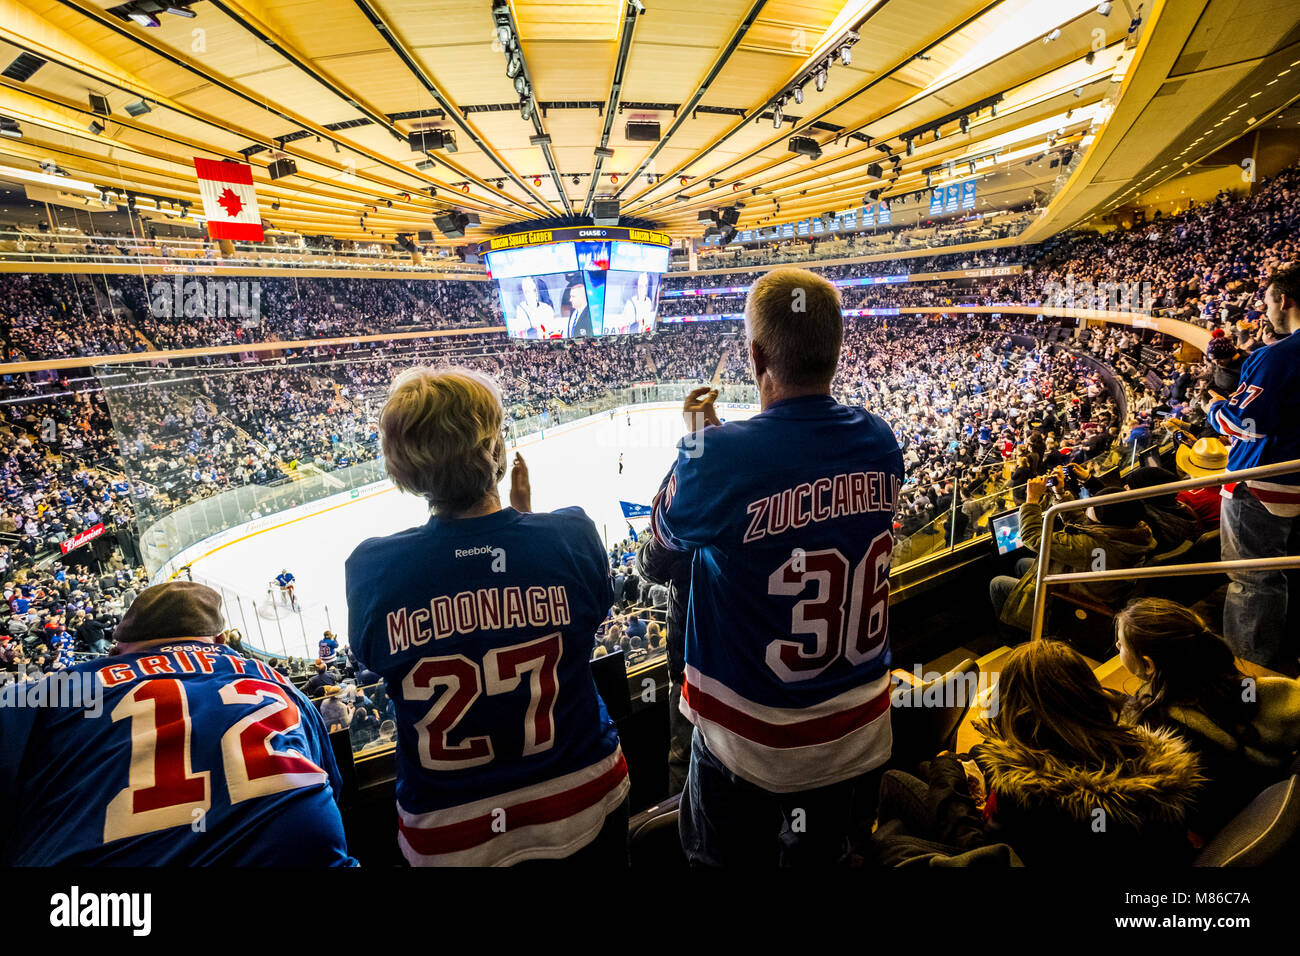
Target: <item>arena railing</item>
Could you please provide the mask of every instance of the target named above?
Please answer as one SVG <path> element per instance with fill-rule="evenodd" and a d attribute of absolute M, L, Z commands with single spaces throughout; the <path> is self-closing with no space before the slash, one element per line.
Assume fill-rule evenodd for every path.
<path fill-rule="evenodd" d="M 851 234 L 855 237 L 854 245 L 832 234 L 818 239 L 815 249 L 804 236 L 794 240 L 784 240 L 786 244 L 765 248 L 761 246 L 727 254 L 722 252 L 698 257 L 695 269 L 689 269 L 689 263 L 675 260 L 671 263 L 669 275 L 697 272 L 814 263 L 822 265 L 865 261 L 882 256 L 912 253 L 959 254 L 969 247 L 976 251 L 986 243 L 1012 238 L 1024 231 L 1043 210 L 1038 208 L 1019 214 L 1015 219 L 996 222 L 980 221 L 955 232 L 938 233 L 922 238 L 913 235 L 916 226 L 896 230 L 886 242 L 872 242 L 884 234 L 865 231 Z"/>
<path fill-rule="evenodd" d="M 484 274 L 483 267 L 452 257 L 430 256 L 417 263 L 408 256 L 388 255 L 372 250 L 323 250 L 267 244 L 241 244 L 232 256 L 222 256 L 216 246 L 206 240 L 156 239 L 78 235 L 42 235 L 0 230 L 0 262 L 77 264 L 215 267 L 254 270 L 272 267 L 353 270 L 359 269 L 444 274 L 479 277 Z"/>
<path fill-rule="evenodd" d="M 951 506 L 934 515 L 919 528 L 896 540 L 893 567 L 898 571 L 917 561 L 935 558 L 954 551 L 960 546 L 990 536 L 991 530 L 980 522 L 1022 501 L 1026 483 L 1014 485 L 1004 478 L 995 480 L 993 488 L 973 497 L 965 498 L 953 493 Z M 1159 454 L 1172 446 L 1173 438 L 1168 434 L 1154 432 L 1150 441 L 1141 445 L 1135 443 L 1126 447 L 1122 442 L 1113 444 L 1101 453 L 1081 462 L 1093 468 L 1097 475 L 1119 469 L 1122 474 L 1135 467 L 1147 454 Z M 1008 462 L 1000 460 L 975 467 L 991 469 L 1004 467 Z M 907 486 L 900 497 L 904 500 L 917 490 L 917 486 Z M 959 535 L 958 511 L 965 513 L 967 520 Z"/>
<path fill-rule="evenodd" d="M 1042 638 L 1046 617 L 1048 587 L 1099 581 L 1130 581 L 1254 570 L 1286 570 L 1300 568 L 1300 554 L 1266 558 L 1226 560 L 1190 564 L 1143 566 L 1134 568 L 1050 573 L 1052 544 L 1051 528 L 1056 516 L 1084 509 L 1177 494 L 1182 491 L 1219 486 L 1235 482 L 1291 475 L 1300 472 L 1300 459 L 1280 463 L 1135 489 L 1054 503 L 1043 513 L 1042 540 L 1036 571 L 1031 639 Z"/>

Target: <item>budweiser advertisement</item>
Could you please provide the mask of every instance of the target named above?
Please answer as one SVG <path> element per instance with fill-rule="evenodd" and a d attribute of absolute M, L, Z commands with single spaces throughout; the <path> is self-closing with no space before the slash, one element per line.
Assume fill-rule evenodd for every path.
<path fill-rule="evenodd" d="M 66 554 L 102 535 L 105 529 L 103 523 L 99 523 L 60 543 L 62 553 Z"/>
<path fill-rule="evenodd" d="M 195 166 L 210 237 L 216 239 L 252 241 L 261 241 L 264 237 L 252 176 L 251 165 L 244 163 L 194 158 Z"/>

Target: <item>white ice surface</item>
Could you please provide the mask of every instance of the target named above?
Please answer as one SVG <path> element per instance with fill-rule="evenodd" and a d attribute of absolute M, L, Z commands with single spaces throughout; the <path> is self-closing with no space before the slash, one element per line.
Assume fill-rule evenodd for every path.
<path fill-rule="evenodd" d="M 429 517 L 424 500 L 389 488 L 345 503 L 323 513 L 267 529 L 227 545 L 193 562 L 193 578 L 223 590 L 229 621 L 241 630 L 246 643 L 271 653 L 315 658 L 319 636 L 328 626 L 346 643 L 347 611 L 344 596 L 344 561 L 356 544 L 369 537 L 390 534 L 424 522 Z M 530 470 L 533 511 L 545 511 L 572 505 L 582 506 L 607 542 L 621 540 L 628 530 L 618 502 L 650 503 L 672 461 L 684 426 L 676 408 L 635 407 L 577 422 L 570 430 L 522 440 L 518 447 Z M 268 583 L 285 566 L 296 576 L 298 613 L 268 598 Z M 723 418 L 746 418 L 754 413 L 743 409 L 721 409 Z M 501 485 L 502 504 L 508 502 L 509 476 Z M 638 531 L 645 526 L 644 518 L 633 522 Z M 620 453 L 623 457 L 623 474 L 617 473 Z"/>

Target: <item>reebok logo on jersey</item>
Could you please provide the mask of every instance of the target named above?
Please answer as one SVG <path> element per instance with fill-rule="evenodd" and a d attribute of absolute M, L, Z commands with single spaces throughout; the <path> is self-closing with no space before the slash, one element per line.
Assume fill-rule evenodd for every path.
<path fill-rule="evenodd" d="M 505 549 L 485 545 L 471 548 L 454 550 L 454 557 L 458 558 L 485 555 L 491 555 L 493 559 L 489 569 L 496 573 L 504 573 L 506 569 L 506 558 Z"/>

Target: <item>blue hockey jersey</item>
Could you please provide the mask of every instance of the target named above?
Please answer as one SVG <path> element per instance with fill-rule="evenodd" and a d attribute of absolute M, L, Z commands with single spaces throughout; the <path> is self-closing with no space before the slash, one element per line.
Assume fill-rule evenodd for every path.
<path fill-rule="evenodd" d="M 883 763 L 891 752 L 889 713 L 888 575 L 892 550 L 892 518 L 903 475 L 902 453 L 887 423 L 863 409 L 841 405 L 827 395 L 776 402 L 754 418 L 704 429 L 679 443 L 677 460 L 655 500 L 651 527 L 663 546 L 693 552 L 681 708 L 712 752 L 735 774 L 771 792 L 793 792 L 846 780 Z"/>
<path fill-rule="evenodd" d="M 221 645 L 197 641 L 161 643 L 137 653 L 86 662 L 32 684 L 11 684 L 0 692 L 0 831 L 0 863 L 7 865 L 175 865 L 324 866 L 356 864 L 348 857 L 337 797 L 340 780 L 321 717 L 303 695 L 272 670 Z"/>
<path fill-rule="evenodd" d="M 1276 343 L 1256 350 L 1243 363 L 1238 387 L 1227 399 L 1212 403 L 1207 410 L 1209 424 L 1230 440 L 1228 470 L 1234 471 L 1300 459 L 1300 419 L 1295 412 L 1300 406 L 1300 334 L 1293 334 Z M 1270 512 L 1282 516 L 1300 516 L 1300 473 L 1248 483 L 1253 493 Z"/>
<path fill-rule="evenodd" d="M 616 732 L 589 670 L 595 630 L 614 603 L 606 555 L 593 523 L 579 507 L 535 515 L 508 509 L 467 520 L 432 517 L 427 524 L 360 544 L 345 563 L 350 645 L 361 665 L 384 676 L 397 714 L 399 845 L 412 865 L 503 865 L 529 859 L 566 857 L 591 841 L 628 793 L 627 770 Z"/>

